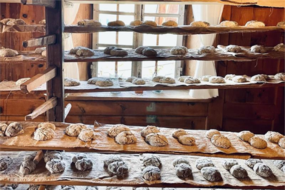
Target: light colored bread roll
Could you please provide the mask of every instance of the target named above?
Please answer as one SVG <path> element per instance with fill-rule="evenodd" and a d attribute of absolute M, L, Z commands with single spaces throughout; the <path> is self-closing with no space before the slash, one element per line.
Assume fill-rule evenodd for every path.
<path fill-rule="evenodd" d="M 207 22 L 201 21 L 194 21 L 190 23 L 190 26 L 197 27 L 207 27 L 211 25 Z"/>
<path fill-rule="evenodd" d="M 248 21 L 245 25 L 245 26 L 250 27 L 265 27 L 265 24 L 264 23 L 260 21 L 252 20 L 253 21 Z"/>
<path fill-rule="evenodd" d="M 254 135 L 252 132 L 248 131 L 242 131 L 238 133 L 238 137 L 242 140 L 246 142 L 249 142 L 250 140 Z"/>
<path fill-rule="evenodd" d="M 135 20 L 131 22 L 130 25 L 131 26 L 138 26 L 142 24 L 142 21 L 140 20 Z"/>
<path fill-rule="evenodd" d="M 261 138 L 256 136 L 255 136 L 251 138 L 250 141 L 251 146 L 253 146 L 255 148 L 259 149 L 263 149 L 267 148 L 267 142 Z"/>
<path fill-rule="evenodd" d="M 177 22 L 172 20 L 168 20 L 168 21 L 162 23 L 162 26 L 166 26 L 177 27 L 178 26 Z"/>
<path fill-rule="evenodd" d="M 238 23 L 234 21 L 230 21 L 227 20 L 223 21 L 219 24 L 219 26 L 226 27 L 234 27 L 238 26 Z"/>
<path fill-rule="evenodd" d="M 142 23 L 144 25 L 153 26 L 151 27 L 156 27 L 157 25 L 157 23 L 153 21 L 147 20 Z"/>
<path fill-rule="evenodd" d="M 125 23 L 122 21 L 118 20 L 116 21 L 112 21 L 107 24 L 109 26 L 125 26 Z"/>
<path fill-rule="evenodd" d="M 226 137 L 222 135 L 215 135 L 213 136 L 212 136 L 211 140 L 212 144 L 213 144 L 217 147 L 223 148 L 227 149 L 231 147 L 231 143 L 229 139 Z"/>

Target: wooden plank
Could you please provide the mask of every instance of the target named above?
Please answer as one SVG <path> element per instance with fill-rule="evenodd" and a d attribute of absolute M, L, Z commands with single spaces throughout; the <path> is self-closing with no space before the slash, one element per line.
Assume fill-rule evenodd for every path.
<path fill-rule="evenodd" d="M 55 1 L 57 0 L 21 0 L 21 3 L 25 5 L 35 5 L 44 6 L 46 7 L 55 8 L 56 4 Z"/>
<path fill-rule="evenodd" d="M 72 105 L 70 103 L 66 105 L 65 110 L 65 117 L 64 117 L 65 119 L 68 115 L 72 107 Z"/>
<path fill-rule="evenodd" d="M 30 47 L 45 46 L 54 44 L 56 41 L 56 35 L 49 35 L 45 36 L 36 38 L 26 41 L 23 42 L 23 47 Z"/>
<path fill-rule="evenodd" d="M 32 120 L 36 118 L 38 116 L 42 114 L 55 107 L 57 103 L 57 98 L 53 97 L 54 98 L 51 98 L 44 103 L 38 107 L 30 114 L 25 117 L 26 122 L 28 120 Z"/>
<path fill-rule="evenodd" d="M 19 116 L 4 115 L 0 115 L 0 121 L 24 121 L 25 119 L 25 115 Z M 38 116 L 38 117 L 33 120 L 33 121 L 38 122 L 43 122 L 47 121 L 47 117 L 45 116 Z"/>
<path fill-rule="evenodd" d="M 57 68 L 54 66 L 49 66 L 43 73 L 37 74 L 37 75 L 33 77 L 29 80 L 22 84 L 21 85 L 20 87 L 21 89 L 24 93 L 28 93 L 37 88 L 43 84 L 49 81 L 55 77 L 56 76 L 56 72 Z"/>

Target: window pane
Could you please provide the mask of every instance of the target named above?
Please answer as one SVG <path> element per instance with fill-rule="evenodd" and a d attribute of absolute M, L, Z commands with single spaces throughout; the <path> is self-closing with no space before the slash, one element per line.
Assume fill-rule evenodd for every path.
<path fill-rule="evenodd" d="M 143 46 L 154 46 L 158 45 L 156 44 L 157 42 L 157 35 L 149 34 L 143 34 Z"/>
<path fill-rule="evenodd" d="M 115 62 L 98 62 L 98 71 L 97 76 L 100 77 L 115 77 Z"/>
<path fill-rule="evenodd" d="M 155 5 L 147 4 L 145 5 L 144 6 L 144 12 L 147 13 L 157 13 L 158 5 Z"/>
<path fill-rule="evenodd" d="M 144 20 L 148 20 L 155 21 L 155 17 L 151 16 L 146 16 L 145 15 Z"/>
<path fill-rule="evenodd" d="M 164 35 L 159 35 L 159 46 L 176 46 L 177 44 L 177 35 L 167 34 L 162 34 Z"/>
<path fill-rule="evenodd" d="M 158 75 L 170 77 L 175 77 L 175 61 L 158 61 L 158 66 L 157 71 L 158 69 Z"/>
<path fill-rule="evenodd" d="M 116 33 L 114 32 L 99 32 L 98 35 L 98 43 L 103 44 L 116 44 Z"/>
<path fill-rule="evenodd" d="M 125 25 L 129 25 L 130 23 L 130 22 L 134 21 L 134 16 L 128 15 L 119 15 L 119 20 L 123 21 L 125 24 Z"/>
<path fill-rule="evenodd" d="M 103 25 L 107 25 L 108 23 L 108 22 L 117 20 L 117 19 L 116 15 L 106 14 L 99 14 L 99 22 Z"/>
<path fill-rule="evenodd" d="M 144 7 L 145 13 L 167 13 L 178 14 L 179 12 L 179 5 L 174 5 L 174 4 L 169 5 L 163 4 L 165 5 L 160 4 L 162 5 L 145 5 L 145 9 Z"/>
<path fill-rule="evenodd" d="M 99 4 L 99 10 L 104 11 L 117 11 L 117 4 Z"/>
<path fill-rule="evenodd" d="M 119 11 L 122 12 L 132 12 L 132 14 L 135 10 L 135 8 L 134 4 L 119 4 Z"/>
<path fill-rule="evenodd" d="M 158 25 L 162 25 L 162 23 L 168 21 L 168 20 L 172 20 L 178 23 L 178 17 L 156 17 L 155 20 Z"/>
<path fill-rule="evenodd" d="M 118 77 L 126 78 L 132 76 L 131 73 L 132 62 L 118 62 Z"/>
<path fill-rule="evenodd" d="M 123 45 L 133 45 L 133 32 L 119 32 L 118 35 L 118 44 Z"/>
<path fill-rule="evenodd" d="M 142 78 L 152 78 L 154 76 L 155 68 L 155 61 L 145 61 L 143 62 L 142 63 Z"/>

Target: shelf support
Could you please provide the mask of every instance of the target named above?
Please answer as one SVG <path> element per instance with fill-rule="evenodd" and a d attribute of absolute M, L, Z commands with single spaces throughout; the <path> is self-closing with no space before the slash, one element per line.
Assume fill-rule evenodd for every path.
<path fill-rule="evenodd" d="M 27 41 L 24 41 L 23 43 L 23 47 L 27 48 L 28 47 L 46 46 L 49 45 L 54 44 L 56 41 L 56 35 L 47 35 L 49 36 L 44 36 L 36 38 L 31 39 Z"/>
<path fill-rule="evenodd" d="M 65 120 L 68 115 L 72 107 L 72 105 L 70 103 L 66 105 L 65 110 L 65 114 L 64 119 L 65 117 Z"/>
<path fill-rule="evenodd" d="M 24 5 L 36 5 L 48 7 L 53 8 L 55 8 L 56 5 L 55 0 L 21 0 L 21 3 Z"/>
<path fill-rule="evenodd" d="M 51 66 L 41 73 L 36 75 L 29 80 L 24 83 L 20 85 L 20 89 L 25 93 L 28 93 L 35 89 L 41 85 L 49 81 L 55 77 L 56 75 L 56 67 L 52 66 Z"/>
<path fill-rule="evenodd" d="M 44 103 L 38 107 L 30 114 L 25 117 L 25 119 L 26 121 L 35 119 L 35 118 L 44 113 L 53 108 L 57 105 L 57 99 L 58 98 L 54 97 L 48 100 Z"/>

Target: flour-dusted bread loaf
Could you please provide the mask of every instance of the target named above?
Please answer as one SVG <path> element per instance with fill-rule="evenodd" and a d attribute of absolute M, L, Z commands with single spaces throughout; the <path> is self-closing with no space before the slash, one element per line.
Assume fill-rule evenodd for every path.
<path fill-rule="evenodd" d="M 219 24 L 219 26 L 226 27 L 234 27 L 238 26 L 238 23 L 234 21 L 230 21 L 227 20 L 223 21 Z"/>
<path fill-rule="evenodd" d="M 251 159 L 253 158 L 246 160 L 245 163 L 247 166 L 253 169 L 254 165 L 258 163 L 262 163 L 263 162 L 259 159 Z"/>
<path fill-rule="evenodd" d="M 183 163 L 189 165 L 190 165 L 189 161 L 186 159 L 182 157 L 176 159 L 173 161 L 173 165 L 175 168 L 175 166 Z"/>
<path fill-rule="evenodd" d="M 125 26 L 125 23 L 124 22 L 120 20 L 116 20 L 116 21 L 107 22 L 109 23 L 106 25 L 111 26 Z"/>
<path fill-rule="evenodd" d="M 250 141 L 251 146 L 255 147 L 253 148 L 263 149 L 267 148 L 267 142 L 261 138 L 257 136 L 255 136 L 251 138 Z"/>
<path fill-rule="evenodd" d="M 38 47 L 40 48 L 36 48 L 34 52 L 36 54 L 40 54 L 47 49 L 45 48 L 47 47 Z"/>
<path fill-rule="evenodd" d="M 5 134 L 5 136 L 9 137 L 13 137 L 18 135 L 24 133 L 24 131 L 21 123 L 17 122 L 14 122 L 10 123 L 6 129 Z"/>
<path fill-rule="evenodd" d="M 87 129 L 87 126 L 83 124 L 77 123 L 79 124 L 71 124 L 65 129 L 65 133 L 69 136 L 73 137 L 77 137 L 83 129 Z"/>
<path fill-rule="evenodd" d="M 235 178 L 242 179 L 246 178 L 248 177 L 248 173 L 247 173 L 246 169 L 245 169 L 240 165 L 235 165 L 231 167 L 230 171 L 231 175 L 235 177 Z"/>
<path fill-rule="evenodd" d="M 23 176 L 29 174 L 31 174 L 36 168 L 36 162 L 33 161 L 34 157 L 30 155 L 26 157 L 25 157 L 23 161 L 20 166 L 19 173 Z"/>
<path fill-rule="evenodd" d="M 200 80 L 196 78 L 189 77 L 187 78 L 183 81 L 187 84 L 196 84 L 202 82 Z"/>
<path fill-rule="evenodd" d="M 79 86 L 80 85 L 80 81 L 76 80 L 77 79 L 68 78 L 64 78 L 64 86 Z"/>
<path fill-rule="evenodd" d="M 71 54 L 75 54 L 77 56 L 91 56 L 95 55 L 94 51 L 88 48 L 80 46 L 78 46 L 73 48 L 68 52 Z"/>
<path fill-rule="evenodd" d="M 123 178 L 127 176 L 128 174 L 128 167 L 125 162 L 121 161 L 115 161 L 117 162 L 112 162 L 112 163 L 108 165 L 108 171 L 113 174 L 116 175 L 117 175 L 118 178 Z"/>
<path fill-rule="evenodd" d="M 98 21 L 87 19 L 82 19 L 84 20 L 80 20 L 78 23 L 79 26 L 96 26 L 97 27 L 103 25 Z"/>
<path fill-rule="evenodd" d="M 212 145 L 213 143 L 216 147 L 228 149 L 231 147 L 231 143 L 229 139 L 223 135 L 214 135 L 214 137 L 213 135 L 211 139 Z"/>
<path fill-rule="evenodd" d="M 29 185 L 28 189 L 26 190 L 39 190 L 40 189 L 40 185 Z"/>
<path fill-rule="evenodd" d="M 62 173 L 65 169 L 65 165 L 64 161 L 63 161 L 59 159 L 52 159 L 52 160 L 47 162 L 46 164 L 46 168 L 51 174 L 58 173 Z"/>
<path fill-rule="evenodd" d="M 55 131 L 53 129 L 49 128 L 38 128 L 34 133 L 34 140 L 41 141 L 45 141 L 53 139 L 55 135 Z"/>
<path fill-rule="evenodd" d="M 253 21 L 248 21 L 245 25 L 245 26 L 250 27 L 265 27 L 265 24 L 264 23 L 260 21 L 252 20 Z"/>
<path fill-rule="evenodd" d="M 128 52 L 127 51 L 120 48 L 115 48 L 110 51 L 110 55 L 115 56 L 127 56 L 128 54 Z"/>
<path fill-rule="evenodd" d="M 249 142 L 250 140 L 254 135 L 255 134 L 249 131 L 242 131 L 238 133 L 238 137 L 242 140 L 246 142 Z"/>
<path fill-rule="evenodd" d="M 157 23 L 153 21 L 147 20 L 142 23 L 144 25 L 153 26 L 151 27 L 156 27 L 157 25 Z"/>
<path fill-rule="evenodd" d="M 193 146 L 195 145 L 195 138 L 190 135 L 181 135 L 183 136 L 179 136 L 178 139 L 179 143 L 184 144 L 182 145 Z"/>
<path fill-rule="evenodd" d="M 63 159 L 62 155 L 60 151 L 46 151 L 46 153 L 44 155 L 44 161 L 47 162 L 52 160 L 53 159 L 57 159 L 61 160 Z"/>
<path fill-rule="evenodd" d="M 231 80 L 237 75 L 233 74 L 227 74 L 224 78 L 227 80 Z"/>
<path fill-rule="evenodd" d="M 253 45 L 252 47 L 251 45 L 250 51 L 254 53 L 266 53 L 267 51 L 265 47 L 260 45 Z"/>
<path fill-rule="evenodd" d="M 88 128 L 86 129 L 82 129 L 78 136 L 79 139 L 85 142 L 87 142 L 91 141 L 95 138 L 95 134 L 93 130 L 93 129 Z"/>
<path fill-rule="evenodd" d="M 128 77 L 126 80 L 126 82 L 131 82 L 135 79 L 137 79 L 137 77 L 133 76 L 132 77 Z"/>
<path fill-rule="evenodd" d="M 148 135 L 147 135 L 145 139 L 145 140 L 149 145 L 159 147 L 167 146 L 168 145 L 168 141 L 166 137 L 164 135 L 157 133 L 152 133 Z"/>
<path fill-rule="evenodd" d="M 144 167 L 150 166 L 154 166 L 160 168 L 161 168 L 161 160 L 159 159 L 160 158 L 154 155 L 146 155 L 148 156 L 144 156 L 143 161 L 143 163 L 142 161 Z"/>
<path fill-rule="evenodd" d="M 7 48 L 3 48 L 5 49 L 0 49 L 0 57 L 14 57 L 18 55 L 19 53 L 15 50 Z"/>
<path fill-rule="evenodd" d="M 115 137 L 115 142 L 121 145 L 131 144 L 135 144 L 137 141 L 137 139 L 135 135 L 130 131 L 124 131 L 120 133 Z"/>
<path fill-rule="evenodd" d="M 179 82 L 184 82 L 185 79 L 189 77 L 192 77 L 190 76 L 180 76 L 178 79 Z"/>
<path fill-rule="evenodd" d="M 135 53 L 142 54 L 142 51 L 146 48 L 148 47 L 146 46 L 140 46 L 135 49 Z"/>
<path fill-rule="evenodd" d="M 215 135 L 220 135 L 220 132 L 218 130 L 214 129 L 211 129 L 206 132 L 206 136 L 209 140 L 210 139 Z"/>
<path fill-rule="evenodd" d="M 218 169 L 214 167 L 205 167 L 201 169 L 202 176 L 207 180 L 211 182 L 223 181 L 222 180 L 222 178 L 220 173 Z"/>
<path fill-rule="evenodd" d="M 285 167 L 285 160 L 274 160 L 273 163 L 278 169 L 281 169 L 284 165 Z"/>
<path fill-rule="evenodd" d="M 163 21 L 162 26 L 164 26 L 177 27 L 178 25 L 176 21 L 172 20 L 169 20 L 164 22 Z"/>
<path fill-rule="evenodd" d="M 148 126 L 143 128 L 141 132 L 141 136 L 145 138 L 146 136 L 152 133 L 158 133 L 161 131 L 155 126 L 148 125 Z"/>
<path fill-rule="evenodd" d="M 213 76 L 210 75 L 205 75 L 201 77 L 201 81 L 208 82 L 209 82 L 209 78 Z"/>
<path fill-rule="evenodd" d="M 74 164 L 79 160 L 84 159 L 82 158 L 87 158 L 87 155 L 84 153 L 79 153 L 75 155 L 72 157 L 72 163 L 74 163 Z"/>
<path fill-rule="evenodd" d="M 162 76 L 154 76 L 152 79 L 153 82 L 160 82 L 161 79 L 166 78 Z"/>
<path fill-rule="evenodd" d="M 37 127 L 38 129 L 41 128 L 46 128 L 44 129 L 49 128 L 53 130 L 56 130 L 56 126 L 52 123 L 48 122 L 44 122 L 40 123 Z"/>
<path fill-rule="evenodd" d="M 171 77 L 166 77 L 161 79 L 160 78 L 159 83 L 174 84 L 175 84 L 175 79 Z"/>
<path fill-rule="evenodd" d="M 200 47 L 198 50 L 198 54 L 201 54 L 199 55 L 204 54 L 211 54 L 215 53 L 216 50 L 214 46 L 202 46 L 204 47 Z"/>
<path fill-rule="evenodd" d="M 226 46 L 226 51 L 229 52 L 238 53 L 242 51 L 241 47 L 236 45 L 230 45 Z"/>
<path fill-rule="evenodd" d="M 99 189 L 95 186 L 91 187 L 93 186 L 87 186 L 85 190 L 97 190 Z"/>
<path fill-rule="evenodd" d="M 133 84 L 138 85 L 145 85 L 145 80 L 140 78 L 135 78 L 132 82 Z"/>
<path fill-rule="evenodd" d="M 285 27 L 285 21 L 281 21 L 283 22 L 278 22 L 277 27 Z"/>
<path fill-rule="evenodd" d="M 95 85 L 102 87 L 113 86 L 113 81 L 109 79 L 104 78 L 100 78 L 96 81 Z"/>
<path fill-rule="evenodd" d="M 200 170 L 205 167 L 215 167 L 212 161 L 213 160 L 211 160 L 207 158 L 200 158 L 196 160 L 196 168 Z"/>
<path fill-rule="evenodd" d="M 92 159 L 87 158 L 83 158 L 79 160 L 78 159 L 75 163 L 75 166 L 77 170 L 82 171 L 91 170 L 93 166 L 93 164 L 91 160 Z"/>
<path fill-rule="evenodd" d="M 189 178 L 192 176 L 192 169 L 190 165 L 189 164 L 181 163 L 182 164 L 177 164 L 175 167 L 176 171 L 176 175 L 180 178 L 184 179 Z"/>
<path fill-rule="evenodd" d="M 5 136 L 5 132 L 8 126 L 6 123 L 2 123 L 1 121 L 0 126 L 0 137 L 1 137 Z"/>
<path fill-rule="evenodd" d="M 159 168 L 154 166 L 148 166 L 145 168 L 144 169 L 142 173 L 142 178 L 147 181 L 153 181 L 160 180 L 161 176 L 161 172 Z"/>
<path fill-rule="evenodd" d="M 190 23 L 190 26 L 197 27 L 207 27 L 211 25 L 207 22 L 201 21 L 194 21 Z"/>
<path fill-rule="evenodd" d="M 116 155 L 112 155 L 108 157 L 106 157 L 108 158 L 104 160 L 104 167 L 108 167 L 108 165 L 114 162 L 116 162 L 123 161 L 121 157 Z"/>
<path fill-rule="evenodd" d="M 4 157 L 0 158 L 0 171 L 3 171 L 7 169 L 10 164 L 12 164 L 13 160 L 8 156 L 6 157 Z"/>
<path fill-rule="evenodd" d="M 171 54 L 174 55 L 185 55 L 188 51 L 187 47 L 183 46 L 175 46 L 177 47 L 173 47 L 170 51 Z"/>
<path fill-rule="evenodd" d="M 223 77 L 217 76 L 212 76 L 209 78 L 209 82 L 212 83 L 225 83 L 225 81 Z"/>
<path fill-rule="evenodd" d="M 274 75 L 274 79 L 281 80 L 285 81 L 285 73 L 278 73 Z"/>
<path fill-rule="evenodd" d="M 75 187 L 73 186 L 67 185 L 69 186 L 62 185 L 61 187 L 63 188 L 60 190 L 75 190 Z"/>
<path fill-rule="evenodd" d="M 107 134 L 109 137 L 115 137 L 120 133 L 124 131 L 130 131 L 129 127 L 125 126 L 127 125 L 119 124 L 117 124 L 108 129 Z"/>
<path fill-rule="evenodd" d="M 283 137 L 279 140 L 278 144 L 281 148 L 285 149 L 285 137 Z"/>
<path fill-rule="evenodd" d="M 273 50 L 276 51 L 281 52 L 285 52 L 285 45 L 282 43 L 279 44 L 275 46 L 274 46 Z"/>
<path fill-rule="evenodd" d="M 21 78 L 22 79 L 18 79 L 16 82 L 16 85 L 19 86 L 26 82 L 27 81 L 31 79 L 29 78 Z"/>
<path fill-rule="evenodd" d="M 243 83 L 247 82 L 247 79 L 245 77 L 241 76 L 235 76 L 232 80 L 233 82 L 238 83 Z"/>
<path fill-rule="evenodd" d="M 250 81 L 257 82 L 266 82 L 266 79 L 263 75 L 259 74 L 257 75 L 255 75 L 251 77 Z"/>
<path fill-rule="evenodd" d="M 238 165 L 238 162 L 236 160 L 232 159 L 226 159 L 228 160 L 224 160 L 222 161 L 222 165 L 226 170 L 230 170 L 234 165 Z"/>
<path fill-rule="evenodd" d="M 262 163 L 258 163 L 254 165 L 253 169 L 256 174 L 262 177 L 266 177 L 265 178 L 269 177 L 273 175 L 272 170 L 266 165 Z"/>
<path fill-rule="evenodd" d="M 156 56 L 157 55 L 157 51 L 152 48 L 148 47 L 147 47 L 142 50 L 142 54 L 149 57 Z"/>
<path fill-rule="evenodd" d="M 284 137 L 283 135 L 277 132 L 272 131 L 268 131 L 265 135 L 265 138 L 269 141 L 273 143 L 276 143 L 277 144 L 282 137 Z"/>
<path fill-rule="evenodd" d="M 110 55 L 111 50 L 116 49 L 116 47 L 114 46 L 108 46 L 110 47 L 106 47 L 104 50 L 104 54 L 109 54 Z"/>
<path fill-rule="evenodd" d="M 174 138 L 178 139 L 180 137 L 178 136 L 187 135 L 187 132 L 183 129 L 179 129 L 175 131 L 172 133 L 173 138 Z"/>
<path fill-rule="evenodd" d="M 128 25 L 133 26 L 138 26 L 142 24 L 142 21 L 140 20 L 135 20 L 133 21 Z"/>

